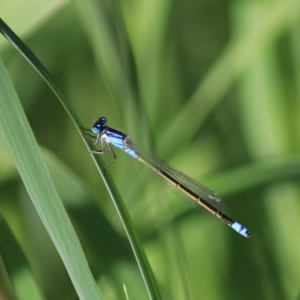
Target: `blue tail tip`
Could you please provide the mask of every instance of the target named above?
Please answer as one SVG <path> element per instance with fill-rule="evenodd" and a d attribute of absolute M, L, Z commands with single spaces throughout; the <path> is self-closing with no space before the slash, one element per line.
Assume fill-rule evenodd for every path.
<path fill-rule="evenodd" d="M 240 234 L 245 237 L 249 238 L 251 235 L 248 229 L 244 227 L 244 226 L 237 222 L 235 222 L 231 225 L 232 229 L 233 229 Z"/>

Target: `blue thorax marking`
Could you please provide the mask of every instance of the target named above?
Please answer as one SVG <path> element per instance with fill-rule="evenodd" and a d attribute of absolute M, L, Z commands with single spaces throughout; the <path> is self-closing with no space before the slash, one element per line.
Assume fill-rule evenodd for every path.
<path fill-rule="evenodd" d="M 139 156 L 135 149 L 131 147 L 129 142 L 130 140 L 127 135 L 119 131 L 109 127 L 105 126 L 105 129 L 101 132 L 104 134 L 106 134 L 107 138 L 113 145 L 114 146 L 121 149 L 133 157 L 136 158 Z"/>

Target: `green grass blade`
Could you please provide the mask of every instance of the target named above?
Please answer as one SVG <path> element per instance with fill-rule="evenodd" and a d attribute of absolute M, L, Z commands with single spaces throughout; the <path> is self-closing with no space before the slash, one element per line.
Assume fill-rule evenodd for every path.
<path fill-rule="evenodd" d="M 90 271 L 80 244 L 63 206 L 55 189 L 50 176 L 41 157 L 37 144 L 22 108 L 19 102 L 1 61 L 0 66 L 0 124 L 2 129 L 11 153 L 30 197 L 35 206 L 65 265 L 80 299 L 101 299 L 99 292 Z"/>
<path fill-rule="evenodd" d="M 112 200 L 123 225 L 139 267 L 150 299 L 161 299 L 160 293 L 151 268 L 144 252 L 142 246 L 126 208 L 116 188 L 108 171 L 105 171 L 105 177 L 104 174 L 104 165 L 102 159 L 98 156 L 92 155 L 92 157 L 105 185 Z M 26 59 L 35 69 L 46 82 L 54 92 L 64 107 L 75 124 L 80 133 L 82 125 L 73 108 L 66 99 L 45 68 L 32 52 L 0 18 L 0 31 L 10 42 Z M 89 144 L 83 136 L 83 140 L 89 150 L 95 150 L 95 147 Z M 9 136 L 9 126 L 7 126 L 8 134 Z M 12 126 L 13 122 L 9 122 L 10 126 Z"/>

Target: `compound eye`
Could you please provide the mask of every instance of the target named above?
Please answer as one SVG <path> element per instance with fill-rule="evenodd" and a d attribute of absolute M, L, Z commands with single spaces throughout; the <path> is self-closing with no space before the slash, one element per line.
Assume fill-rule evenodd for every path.
<path fill-rule="evenodd" d="M 99 132 L 99 128 L 98 124 L 94 126 L 92 126 L 92 130 L 94 133 L 98 133 Z"/>
<path fill-rule="evenodd" d="M 105 126 L 104 126 L 107 120 L 105 117 L 99 117 L 97 121 L 93 124 L 92 129 L 93 132 L 96 133 L 102 132 Z"/>
<path fill-rule="evenodd" d="M 97 133 L 102 130 L 102 124 L 101 123 L 97 123 L 92 126 L 92 131 L 95 133 Z"/>
<path fill-rule="evenodd" d="M 101 117 L 99 121 L 104 125 L 107 121 L 108 120 L 104 117 Z"/>

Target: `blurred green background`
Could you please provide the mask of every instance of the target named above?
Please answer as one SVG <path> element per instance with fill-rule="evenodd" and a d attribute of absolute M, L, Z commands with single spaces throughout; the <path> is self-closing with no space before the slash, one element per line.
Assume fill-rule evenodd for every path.
<path fill-rule="evenodd" d="M 288 0 L 267 1 L 141 0 L 114 1 L 102 0 L 72 1 L 2 0 L 0 4 L 1 17 L 23 40 L 44 64 L 88 128 L 98 116 L 107 116 L 109 125 L 128 133 L 134 141 L 219 194 L 226 204 L 228 215 L 246 225 L 252 234 L 249 240 L 243 238 L 208 213 L 191 209 L 156 181 L 151 172 L 123 152 L 116 150 L 118 160 L 109 170 L 112 175 L 141 238 L 164 299 L 300 299 L 300 149 L 300 2 Z M 93 274 L 105 299 L 125 299 L 123 283 L 126 287 L 130 299 L 147 299 L 147 294 L 138 268 L 120 221 L 93 163 L 72 122 L 50 89 L 32 68 L 4 38 L 0 36 L 0 52 L 39 144 L 50 172 L 82 244 Z M 28 287 L 22 285 L 22 276 L 28 268 L 38 292 L 34 299 L 78 299 L 64 267 L 29 198 L 14 165 L 0 131 L 0 290 L 2 299 L 14 299 L 14 290 L 6 271 L 9 259 L 19 275 L 19 283 L 25 291 Z M 107 163 L 111 157 L 103 157 Z"/>

